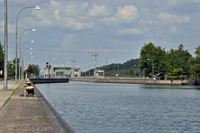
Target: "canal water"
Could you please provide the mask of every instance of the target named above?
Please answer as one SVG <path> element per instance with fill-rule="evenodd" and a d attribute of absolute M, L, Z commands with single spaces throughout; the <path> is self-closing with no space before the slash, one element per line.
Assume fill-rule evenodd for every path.
<path fill-rule="evenodd" d="M 66 84 L 54 84 L 36 85 L 37 87 L 46 98 L 71 127 L 78 133 L 134 133 L 132 132 L 141 133 L 150 133 L 179 132 L 186 132 L 191 133 L 200 131 L 200 86 L 171 86 L 149 85 L 127 84 L 115 84 L 99 83 L 77 82 L 70 82 Z"/>

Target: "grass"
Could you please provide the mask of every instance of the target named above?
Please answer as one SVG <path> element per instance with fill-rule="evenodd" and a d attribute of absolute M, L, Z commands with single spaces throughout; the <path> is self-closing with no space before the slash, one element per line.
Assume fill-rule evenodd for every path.
<path fill-rule="evenodd" d="M 36 118 L 48 118 L 48 116 L 39 116 Z"/>
<path fill-rule="evenodd" d="M 9 102 L 11 98 L 20 87 L 23 83 L 24 81 L 13 91 L 13 92 L 9 98 L 8 98 L 0 109 L 0 112 L 2 110 L 5 105 Z"/>

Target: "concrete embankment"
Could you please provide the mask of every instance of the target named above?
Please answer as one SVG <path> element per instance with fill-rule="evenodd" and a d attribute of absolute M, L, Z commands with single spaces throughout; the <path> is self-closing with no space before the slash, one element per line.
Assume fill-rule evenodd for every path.
<path fill-rule="evenodd" d="M 63 119 L 57 112 L 48 102 L 39 91 L 37 88 L 34 88 L 34 93 L 35 93 L 34 97 L 20 97 L 21 94 L 24 94 L 25 83 L 22 83 L 16 91 L 9 99 L 4 107 L 0 111 L 0 132 L 3 133 L 10 133 L 17 132 L 15 133 L 36 132 L 42 132 L 54 133 L 56 132 L 71 133 L 75 132 L 73 130 Z"/>
<path fill-rule="evenodd" d="M 156 85 L 154 84 L 159 85 L 200 85 L 200 81 L 190 80 L 160 80 L 144 79 L 102 79 L 86 78 L 70 78 L 70 81 L 78 81 L 87 82 L 104 83 L 116 83 L 133 84 L 149 84 Z"/>

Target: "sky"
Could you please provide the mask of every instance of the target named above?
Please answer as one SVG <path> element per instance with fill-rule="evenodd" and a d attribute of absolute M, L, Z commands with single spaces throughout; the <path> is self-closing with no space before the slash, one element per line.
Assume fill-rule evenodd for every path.
<path fill-rule="evenodd" d="M 18 37 L 25 30 L 35 28 L 36 32 L 27 31 L 22 34 L 21 40 L 21 44 L 23 44 L 24 57 L 28 64 L 38 64 L 42 70 L 48 60 L 51 65 L 60 65 L 64 64 L 69 65 L 73 65 L 72 60 L 75 60 L 75 65 L 81 66 L 83 71 L 94 68 L 95 56 L 91 56 L 96 52 L 98 54 L 97 59 L 97 66 L 101 66 L 113 63 L 123 63 L 128 60 L 139 58 L 141 48 L 146 44 L 153 42 L 155 46 L 160 46 L 168 51 L 172 48 L 177 49 L 180 44 L 183 44 L 185 50 L 187 50 L 194 56 L 195 47 L 200 46 L 200 0 L 117 0 L 29 0 L 28 2 L 23 0 L 8 0 L 8 60 L 11 60 L 15 58 L 15 52 L 16 44 L 15 40 L 16 24 L 16 17 L 20 10 L 25 7 L 31 7 L 40 6 L 43 10 L 35 10 L 32 8 L 27 8 L 20 13 L 18 19 Z M 4 0 L 0 0 L 0 40 L 3 45 L 4 43 Z M 26 42 L 34 39 L 34 43 Z M 33 58 L 28 56 L 31 51 Z M 29 48 L 33 48 L 33 50 L 29 50 Z"/>

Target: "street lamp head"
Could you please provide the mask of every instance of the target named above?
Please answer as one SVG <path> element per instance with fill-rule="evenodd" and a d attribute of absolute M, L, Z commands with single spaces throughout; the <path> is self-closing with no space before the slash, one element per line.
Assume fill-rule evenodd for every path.
<path fill-rule="evenodd" d="M 31 52 L 30 54 L 32 54 Z"/>
<path fill-rule="evenodd" d="M 34 32 L 37 30 L 34 28 L 31 30 Z"/>
<path fill-rule="evenodd" d="M 30 50 L 33 50 L 33 48 L 30 48 Z"/>
<path fill-rule="evenodd" d="M 41 10 L 41 7 L 40 6 L 36 6 L 35 9 L 36 10 Z"/>
<path fill-rule="evenodd" d="M 31 43 L 34 43 L 34 40 L 31 40 Z"/>

